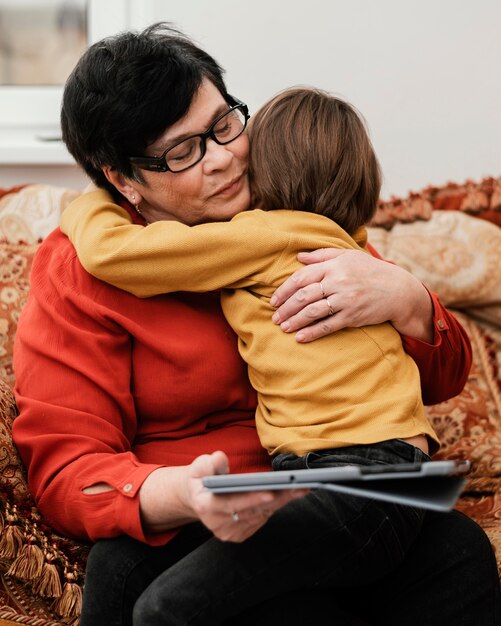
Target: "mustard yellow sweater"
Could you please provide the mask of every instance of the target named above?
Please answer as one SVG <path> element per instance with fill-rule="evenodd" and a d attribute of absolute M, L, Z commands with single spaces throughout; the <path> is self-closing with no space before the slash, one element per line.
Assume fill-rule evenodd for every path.
<path fill-rule="evenodd" d="M 422 404 L 418 369 L 412 359 L 404 352 L 399 334 L 389 323 L 343 330 L 311 343 L 301 344 L 270 321 L 274 309 L 268 304 L 273 291 L 300 265 L 296 258 L 297 252 L 329 247 L 364 250 L 367 232 L 363 227 L 352 237 L 327 217 L 304 212 L 252 210 L 238 214 L 230 222 L 210 223 L 190 227 L 174 221 L 159 221 L 145 227 L 132 224 L 127 212 L 115 204 L 105 191 L 97 191 L 82 196 L 71 204 L 62 217 L 61 227 L 73 243 L 83 266 L 96 277 L 142 297 L 177 291 L 203 292 L 222 289 L 221 298 L 224 315 L 239 337 L 239 349 L 248 366 L 251 383 L 258 393 L 257 428 L 263 446 L 272 454 L 288 451 L 300 455 L 309 451 L 358 444 L 368 444 L 390 439 L 427 434 L 432 452 L 438 448 L 438 439 L 427 419 Z"/>

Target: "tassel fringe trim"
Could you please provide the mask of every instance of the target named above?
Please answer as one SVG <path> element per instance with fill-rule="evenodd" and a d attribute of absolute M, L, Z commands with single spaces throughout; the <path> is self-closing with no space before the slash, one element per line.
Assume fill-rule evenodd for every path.
<path fill-rule="evenodd" d="M 82 588 L 80 582 L 83 578 L 85 556 L 79 555 L 74 564 L 70 562 L 63 548 L 66 541 L 65 538 L 53 537 L 49 527 L 45 528 L 38 511 L 32 506 L 23 507 L 21 503 L 11 504 L 13 498 L 8 485 L 0 485 L 0 559 L 10 563 L 6 575 L 17 579 L 30 586 L 33 594 L 46 599 L 53 599 L 52 610 L 70 626 L 78 626 L 82 605 Z M 49 543 L 49 536 L 54 543 Z"/>

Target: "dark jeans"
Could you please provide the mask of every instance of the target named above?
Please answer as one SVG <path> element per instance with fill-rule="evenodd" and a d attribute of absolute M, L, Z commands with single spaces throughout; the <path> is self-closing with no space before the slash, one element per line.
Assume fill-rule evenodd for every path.
<path fill-rule="evenodd" d="M 490 545 L 483 530 L 459 513 L 426 513 L 420 534 L 421 512 L 414 509 L 317 491 L 276 513 L 264 528 L 243 544 L 222 543 L 215 539 L 198 523 L 187 527 L 166 547 L 152 548 L 125 537 L 96 543 L 89 558 L 81 626 L 130 625 L 134 603 L 136 623 L 148 625 L 186 623 L 260 625 L 301 624 L 320 619 L 339 626 L 351 624 L 350 614 L 358 614 L 374 625 L 432 625 L 494 626 L 500 609 L 498 576 Z M 324 455 L 308 455 L 304 460 L 286 455 L 274 460 L 281 467 L 302 464 L 357 462 L 361 464 L 422 461 L 421 452 L 401 441 L 374 446 L 358 446 Z M 173 607 L 181 617 L 172 616 Z"/>

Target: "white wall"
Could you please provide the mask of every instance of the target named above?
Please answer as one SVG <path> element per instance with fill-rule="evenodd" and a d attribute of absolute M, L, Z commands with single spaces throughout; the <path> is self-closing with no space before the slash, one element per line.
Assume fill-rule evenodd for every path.
<path fill-rule="evenodd" d="M 106 0 L 114 19 L 102 20 L 102 34 L 121 29 L 127 22 L 136 28 L 158 20 L 169 20 L 193 37 L 226 67 L 229 90 L 250 105 L 251 112 L 280 89 L 296 84 L 315 85 L 343 96 L 359 108 L 367 120 L 385 176 L 383 196 L 407 194 L 429 184 L 439 185 L 501 174 L 501 0 L 306 0 Z M 86 180 L 81 173 L 66 165 L 29 167 L 9 162 L 12 147 L 0 135 L 0 187 L 22 182 L 49 182 L 82 187 Z M 103 7 L 102 1 L 92 0 L 94 6 Z"/>
<path fill-rule="evenodd" d="M 294 84 L 308 84 L 318 86 L 343 96 L 359 108 L 367 120 L 385 176 L 383 195 L 402 194 L 428 185 L 501 174 L 501 0 L 246 0 L 185 0 L 174 2 L 162 0 L 132 0 L 133 6 L 142 5 L 136 21 L 168 19 L 197 40 L 226 68 L 229 90 L 255 109 L 276 91 Z"/>

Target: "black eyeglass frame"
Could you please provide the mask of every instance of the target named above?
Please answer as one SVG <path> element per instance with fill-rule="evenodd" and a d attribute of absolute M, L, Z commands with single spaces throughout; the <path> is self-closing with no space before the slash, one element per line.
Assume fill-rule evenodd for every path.
<path fill-rule="evenodd" d="M 227 94 L 226 101 L 231 107 L 215 119 L 205 132 L 192 135 L 183 139 L 166 149 L 161 156 L 155 157 L 142 156 L 138 157 L 129 157 L 129 162 L 135 166 L 148 171 L 159 172 L 163 173 L 168 171 L 174 173 L 180 173 L 194 166 L 204 158 L 206 151 L 206 142 L 209 138 L 219 145 L 225 145 L 230 143 L 239 137 L 244 131 L 247 125 L 250 115 L 248 111 L 248 106 L 237 98 Z M 180 144 L 186 141 L 197 137 L 201 137 L 201 151 L 200 158 L 183 169 L 174 171 L 167 166 L 166 154 Z M 236 109 L 240 109 L 244 116 L 244 123 L 242 129 L 238 135 L 227 141 L 222 141 L 217 138 L 214 132 L 214 128 L 220 121 L 223 118 Z"/>

